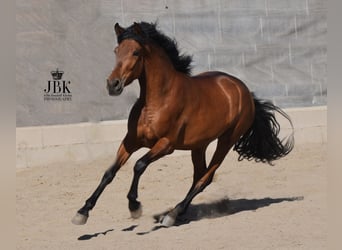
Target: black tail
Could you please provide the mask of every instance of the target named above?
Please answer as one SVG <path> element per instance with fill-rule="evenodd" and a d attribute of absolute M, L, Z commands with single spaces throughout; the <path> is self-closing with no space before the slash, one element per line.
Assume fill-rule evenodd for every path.
<path fill-rule="evenodd" d="M 294 137 L 293 132 L 284 140 L 279 139 L 280 126 L 275 117 L 275 110 L 289 121 L 293 131 L 293 126 L 290 118 L 283 110 L 269 102 L 259 100 L 254 97 L 255 111 L 255 116 L 254 121 L 251 127 L 239 140 L 234 146 L 234 150 L 238 152 L 240 161 L 244 159 L 267 163 L 271 165 L 273 160 L 276 160 L 288 154 L 294 148 Z"/>

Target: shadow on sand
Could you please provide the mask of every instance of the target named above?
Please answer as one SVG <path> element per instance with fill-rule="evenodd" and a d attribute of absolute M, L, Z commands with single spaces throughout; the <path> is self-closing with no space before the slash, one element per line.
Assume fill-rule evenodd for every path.
<path fill-rule="evenodd" d="M 91 234 L 86 234 L 79 237 L 78 240 L 82 241 L 87 240 L 89 240 L 100 235 L 106 235 L 108 232 L 113 231 L 115 230 L 113 229 L 108 229 L 110 230 L 105 230 L 107 231 Z"/>
<path fill-rule="evenodd" d="M 231 200 L 227 198 L 215 202 L 209 203 L 205 203 L 190 205 L 187 211 L 184 215 L 178 217 L 176 221 L 174 226 L 181 226 L 187 224 L 194 221 L 198 221 L 205 218 L 217 218 L 232 215 L 240 212 L 247 211 L 254 211 L 260 208 L 266 207 L 276 203 L 287 202 L 299 201 L 304 199 L 304 197 L 277 198 L 248 199 L 241 199 Z M 154 227 L 149 231 L 136 233 L 139 235 L 144 235 L 149 233 L 166 227 L 158 225 Z M 155 215 L 154 218 L 157 224 L 159 222 L 161 217 L 162 217 L 168 213 L 166 210 L 165 212 Z"/>
<path fill-rule="evenodd" d="M 175 226 L 181 226 L 187 224 L 194 221 L 198 221 L 205 218 L 217 218 L 232 215 L 240 212 L 247 211 L 252 211 L 275 204 L 283 202 L 288 202 L 299 201 L 304 199 L 304 197 L 277 198 L 248 199 L 239 199 L 231 200 L 227 198 L 215 202 L 209 203 L 205 203 L 190 205 L 187 211 L 184 215 L 178 217 L 175 223 Z M 106 231 L 98 233 L 87 235 L 80 236 L 77 240 L 88 240 L 98 236 L 99 235 L 106 235 L 106 233 L 115 230 L 111 229 Z M 159 225 L 155 225 L 150 231 L 142 232 L 138 232 L 137 235 L 144 235 L 160 229 L 166 227 Z M 169 212 L 165 210 L 165 212 L 155 215 L 156 223 L 158 223 L 159 218 L 163 216 Z M 122 230 L 123 231 L 133 231 L 139 225 L 133 225 L 129 227 Z"/>
<path fill-rule="evenodd" d="M 96 237 L 100 235 L 105 235 L 109 232 L 114 231 L 114 229 L 109 229 L 103 232 L 100 232 L 92 234 L 86 234 L 79 237 L 78 240 L 82 241 L 87 240 L 89 240 Z M 122 229 L 121 231 L 132 231 L 139 225 L 132 225 L 132 226 Z"/>
<path fill-rule="evenodd" d="M 273 198 L 251 199 L 241 199 L 231 200 L 227 198 L 215 202 L 209 203 L 203 203 L 194 205 L 190 205 L 186 213 L 178 218 L 177 219 L 175 226 L 180 226 L 189 223 L 193 221 L 197 221 L 206 218 L 217 218 L 234 214 L 245 211 L 254 211 L 260 208 L 266 207 L 277 203 L 286 202 L 299 201 L 304 199 L 304 197 L 291 197 L 289 198 Z"/>

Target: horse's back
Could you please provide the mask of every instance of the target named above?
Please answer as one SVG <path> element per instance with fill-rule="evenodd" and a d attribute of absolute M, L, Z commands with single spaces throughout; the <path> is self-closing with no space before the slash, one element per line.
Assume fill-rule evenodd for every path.
<path fill-rule="evenodd" d="M 247 87 L 242 80 L 230 74 L 224 72 L 218 71 L 206 71 L 208 72 L 203 72 L 193 76 L 192 78 L 196 81 L 205 81 L 209 84 L 213 84 L 213 82 L 223 80 L 225 83 L 222 84 L 232 85 L 236 85 L 238 88 L 242 88 L 245 91 L 249 92 L 248 88 Z"/>

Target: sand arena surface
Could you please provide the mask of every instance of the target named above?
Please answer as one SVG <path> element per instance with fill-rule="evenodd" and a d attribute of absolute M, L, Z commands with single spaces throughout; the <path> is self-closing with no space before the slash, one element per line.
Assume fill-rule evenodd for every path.
<path fill-rule="evenodd" d="M 143 214 L 141 218 L 134 220 L 130 218 L 126 196 L 131 183 L 134 161 L 130 160 L 118 173 L 113 182 L 105 189 L 96 206 L 91 212 L 87 224 L 82 226 L 74 226 L 70 220 L 97 186 L 104 172 L 112 162 L 114 157 L 109 159 L 100 159 L 90 164 L 81 165 L 72 161 L 68 164 L 37 167 L 17 171 L 16 188 L 16 205 L 17 249 L 176 249 L 323 249 L 327 248 L 327 146 L 320 144 L 297 145 L 293 152 L 286 157 L 275 162 L 275 166 L 245 161 L 237 162 L 237 153 L 231 152 L 217 172 L 212 184 L 194 199 L 186 215 L 171 228 L 160 228 L 154 222 L 153 215 L 161 213 L 171 208 L 184 198 L 192 182 L 192 165 L 190 156 L 167 156 L 150 165 L 140 180 L 139 198 L 143 206 Z"/>

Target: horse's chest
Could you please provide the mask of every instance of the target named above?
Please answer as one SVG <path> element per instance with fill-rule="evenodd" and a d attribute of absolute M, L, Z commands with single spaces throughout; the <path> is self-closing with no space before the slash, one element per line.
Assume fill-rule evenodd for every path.
<path fill-rule="evenodd" d="M 142 140 L 146 146 L 150 146 L 148 145 L 153 144 L 162 136 L 162 133 L 160 123 L 160 116 L 158 112 L 154 112 L 153 110 L 145 108 L 142 109 L 141 115 L 139 119 L 138 128 L 138 137 L 142 139 Z"/>

